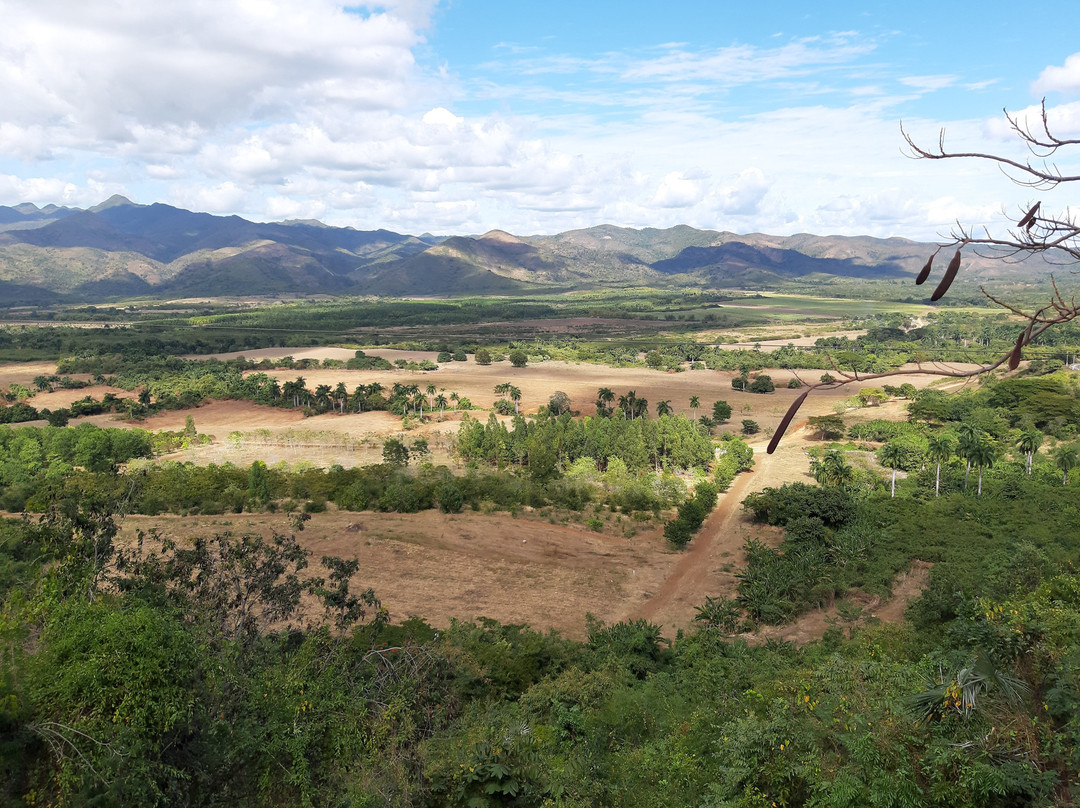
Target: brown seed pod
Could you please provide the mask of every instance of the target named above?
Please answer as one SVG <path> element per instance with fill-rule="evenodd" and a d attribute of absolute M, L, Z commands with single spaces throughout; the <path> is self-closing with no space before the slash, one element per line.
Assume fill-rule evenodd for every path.
<path fill-rule="evenodd" d="M 1022 350 L 1027 334 L 1027 329 L 1021 331 L 1014 348 L 1009 358 L 1008 367 L 1010 371 L 1017 369 L 1022 357 Z"/>
<path fill-rule="evenodd" d="M 808 389 L 794 400 L 773 435 L 767 449 L 767 454 L 772 454 L 775 450 L 794 416 L 806 398 L 810 391 Z"/>
<path fill-rule="evenodd" d="M 949 264 L 942 278 L 930 299 L 932 301 L 936 301 L 943 297 L 951 285 L 957 274 L 960 265 L 961 251 L 962 250 L 958 249 Z"/>
<path fill-rule="evenodd" d="M 1021 219 L 1017 224 L 1017 228 L 1030 228 L 1041 205 L 1041 202 L 1036 202 L 1032 207 Z"/>
<path fill-rule="evenodd" d="M 934 257 L 933 254 L 927 261 L 916 278 L 915 283 L 917 285 L 922 285 L 927 279 L 931 271 Z"/>

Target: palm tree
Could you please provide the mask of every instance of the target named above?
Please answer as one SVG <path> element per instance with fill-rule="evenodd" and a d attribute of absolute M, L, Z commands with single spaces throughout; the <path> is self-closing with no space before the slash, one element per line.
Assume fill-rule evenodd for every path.
<path fill-rule="evenodd" d="M 931 460 L 935 462 L 936 466 L 935 492 L 936 496 L 940 496 L 940 477 L 941 465 L 946 462 L 951 458 L 954 447 L 951 437 L 947 434 L 940 434 L 942 435 L 932 436 L 928 439 L 928 455 Z"/>
<path fill-rule="evenodd" d="M 501 396 L 506 399 L 512 386 L 510 382 L 505 382 L 494 386 L 494 393 Z"/>
<path fill-rule="evenodd" d="M 1063 486 L 1068 484 L 1068 472 L 1077 465 L 1079 452 L 1077 446 L 1075 445 L 1061 446 L 1057 447 L 1054 452 L 1054 460 L 1055 464 L 1063 473 Z"/>
<path fill-rule="evenodd" d="M 458 404 L 460 400 L 460 395 L 456 392 L 451 392 L 449 398 L 453 402 L 454 406 L 454 411 L 456 412 Z"/>
<path fill-rule="evenodd" d="M 367 394 L 367 387 L 362 384 L 358 384 L 350 398 L 350 405 L 355 405 L 358 413 L 363 411 L 363 404 Z"/>
<path fill-rule="evenodd" d="M 693 419 L 696 423 L 698 419 L 697 412 L 700 405 L 699 396 L 695 395 L 689 398 L 689 405 L 693 412 Z"/>
<path fill-rule="evenodd" d="M 447 397 L 441 393 L 434 399 L 434 405 L 438 406 L 440 410 L 440 420 L 443 416 L 443 414 L 448 401 Z"/>
<path fill-rule="evenodd" d="M 1027 476 L 1031 476 L 1034 453 L 1037 453 L 1043 441 L 1043 434 L 1033 427 L 1031 427 L 1021 433 L 1016 443 L 1017 448 L 1026 455 L 1026 472 Z"/>
<path fill-rule="evenodd" d="M 966 466 L 964 488 L 967 491 L 972 461 L 971 453 L 980 441 L 983 434 L 982 430 L 970 423 L 964 422 L 957 427 L 958 445 L 957 453 L 966 460 Z"/>
<path fill-rule="evenodd" d="M 891 497 L 895 499 L 895 488 L 896 474 L 897 470 L 904 461 L 904 452 L 901 446 L 895 441 L 890 441 L 881 448 L 880 458 L 882 463 L 892 469 L 891 492 Z"/>
<path fill-rule="evenodd" d="M 988 436 L 984 436 L 970 449 L 970 456 L 972 461 L 979 468 L 978 486 L 977 495 L 981 496 L 982 483 L 983 479 L 983 468 L 990 467 L 996 462 L 997 456 L 997 444 Z"/>
<path fill-rule="evenodd" d="M 339 382 L 334 390 L 334 395 L 339 407 L 339 413 L 343 415 L 346 402 L 348 399 L 348 393 L 347 388 L 344 382 Z"/>
<path fill-rule="evenodd" d="M 842 451 L 838 449 L 834 449 L 827 452 L 821 463 L 824 484 L 842 485 L 854 479 L 854 469 L 846 460 Z"/>
<path fill-rule="evenodd" d="M 598 390 L 597 398 L 595 403 L 596 405 L 597 414 L 604 417 L 610 414 L 610 403 L 615 400 L 615 393 L 609 388 L 603 387 Z"/>
<path fill-rule="evenodd" d="M 314 394 L 317 409 L 326 410 L 330 405 L 331 389 L 329 385 L 325 384 L 321 384 L 316 387 Z"/>
<path fill-rule="evenodd" d="M 437 392 L 437 388 L 435 384 L 431 383 L 426 386 L 426 391 L 428 398 L 429 411 L 434 409 L 434 399 Z"/>
<path fill-rule="evenodd" d="M 647 418 L 648 412 L 648 406 L 649 402 L 643 398 L 635 398 L 635 413 L 644 418 Z"/>
<path fill-rule="evenodd" d="M 283 396 L 286 400 L 291 400 L 293 407 L 299 406 L 299 401 L 303 380 L 302 378 L 294 382 L 285 382 L 282 388 Z"/>
<path fill-rule="evenodd" d="M 514 401 L 515 413 L 519 413 L 519 405 L 522 397 L 521 390 L 515 386 L 510 386 L 508 393 L 510 400 Z"/>
<path fill-rule="evenodd" d="M 657 403 L 656 409 L 658 418 L 666 415 L 671 415 L 672 411 L 669 400 L 662 400 Z"/>

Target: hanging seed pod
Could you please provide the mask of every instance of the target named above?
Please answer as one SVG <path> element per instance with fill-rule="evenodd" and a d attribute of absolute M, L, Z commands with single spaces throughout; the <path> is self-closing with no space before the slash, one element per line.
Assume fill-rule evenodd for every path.
<path fill-rule="evenodd" d="M 915 285 L 922 285 L 927 279 L 931 271 L 934 257 L 932 254 L 931 256 L 921 270 L 915 281 Z"/>
<path fill-rule="evenodd" d="M 810 391 L 807 390 L 795 399 L 774 433 L 767 448 L 767 453 L 772 454 L 775 450 L 794 416 L 806 398 Z"/>
<path fill-rule="evenodd" d="M 1041 202 L 1036 202 L 1032 207 L 1021 219 L 1017 224 L 1017 228 L 1030 228 L 1034 222 L 1035 217 L 1041 205 Z"/>
<path fill-rule="evenodd" d="M 949 264 L 938 286 L 929 300 L 936 301 L 943 297 L 951 285 L 957 274 L 960 265 L 961 251 L 962 250 L 958 249 Z"/>
<path fill-rule="evenodd" d="M 1027 334 L 1027 328 L 1021 331 L 1014 348 L 1009 358 L 1008 367 L 1010 371 L 1017 369 L 1022 357 L 1022 350 Z"/>

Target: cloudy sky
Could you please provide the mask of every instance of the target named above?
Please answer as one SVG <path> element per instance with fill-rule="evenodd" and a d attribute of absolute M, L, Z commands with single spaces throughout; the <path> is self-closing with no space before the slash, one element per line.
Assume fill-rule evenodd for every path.
<path fill-rule="evenodd" d="M 929 146 L 945 126 L 950 147 L 1013 153 L 1002 107 L 1023 115 L 1045 98 L 1058 134 L 1080 138 L 1080 58 L 1075 0 L 1044 0 L 1033 10 L 994 2 L 975 15 L 965 2 L 850 3 L 596 0 L 393 0 L 342 5 L 321 0 L 0 0 L 0 204 L 53 203 L 87 207 L 119 192 L 140 203 L 165 202 L 191 209 L 264 220 L 316 218 L 332 224 L 420 233 L 479 233 L 496 227 L 518 233 L 547 233 L 604 223 L 637 227 L 685 224 L 738 232 L 896 235 L 931 239 L 954 221 L 991 224 L 1033 197 L 990 166 L 976 161 L 916 162 L 903 156 L 900 124 Z"/>

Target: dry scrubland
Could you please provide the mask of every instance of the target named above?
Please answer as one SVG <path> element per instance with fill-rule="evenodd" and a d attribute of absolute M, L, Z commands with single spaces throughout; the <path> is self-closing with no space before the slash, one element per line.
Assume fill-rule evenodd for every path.
<path fill-rule="evenodd" d="M 411 514 L 330 512 L 314 515 L 299 539 L 316 555 L 356 556 L 361 562 L 360 581 L 374 588 L 396 620 L 415 614 L 442 626 L 451 618 L 484 616 L 582 635 L 587 611 L 608 622 L 644 616 L 671 632 L 692 622 L 695 607 L 711 595 L 734 595 L 745 539 L 754 536 L 776 544 L 780 531 L 748 522 L 738 504 L 747 493 L 790 481 L 808 479 L 808 450 L 817 444 L 801 427 L 791 431 L 773 456 L 763 454 L 768 434 L 800 391 L 784 388 L 791 371 L 767 371 L 778 385 L 775 394 L 738 393 L 731 388 L 732 373 L 702 370 L 679 373 L 550 361 L 516 369 L 506 362 L 481 367 L 472 362 L 443 364 L 435 372 L 320 370 L 271 372 L 283 382 L 302 375 L 310 389 L 319 384 L 410 383 L 453 391 L 486 409 L 494 400 L 493 386 L 507 380 L 521 389 L 523 413 L 535 412 L 556 389 L 567 393 L 580 414 L 591 415 L 597 388 L 609 387 L 619 395 L 631 389 L 654 405 L 664 398 L 679 412 L 690 414 L 689 397 L 699 396 L 702 415 L 720 398 L 733 407 L 731 428 L 752 417 L 766 430 L 753 444 L 758 462 L 754 472 L 740 476 L 685 553 L 671 552 L 656 525 L 638 525 L 619 515 L 609 515 L 603 533 L 592 532 L 554 512 L 525 510 L 515 516 L 506 513 L 445 515 L 434 511 Z M 433 462 L 454 465 L 450 444 L 463 414 L 449 411 L 403 434 L 401 419 L 384 412 L 304 417 L 299 410 L 264 407 L 244 402 L 216 401 L 190 411 L 162 413 L 135 425 L 106 415 L 85 419 L 103 426 L 138 426 L 152 430 L 179 430 L 190 413 L 200 433 L 215 436 L 212 444 L 176 453 L 171 460 L 245 464 L 255 461 L 347 466 L 380 462 L 383 437 L 404 434 L 409 441 L 425 436 L 433 446 Z M 224 531 L 272 533 L 290 530 L 282 514 L 241 514 L 226 517 L 128 516 L 123 527 L 126 537 L 154 526 L 177 537 Z M 926 570 L 915 570 L 899 584 L 893 603 L 864 602 L 869 613 L 898 620 L 906 602 L 920 591 Z M 812 394 L 799 417 L 834 412 L 860 385 Z M 800 641 L 821 634 L 829 616 L 819 611 L 770 634 Z M 350 358 L 352 350 L 322 348 L 240 352 L 247 357 Z M 35 407 L 60 407 L 88 394 L 98 398 L 115 388 L 97 387 L 38 395 Z M 0 386 L 54 372 L 50 363 L 0 367 Z M 903 418 L 901 401 L 847 413 L 849 420 L 883 417 Z M 435 353 L 369 350 L 388 359 L 435 359 Z M 894 376 L 892 384 L 930 385 L 934 376 Z M 814 380 L 822 371 L 806 371 L 802 378 Z"/>

